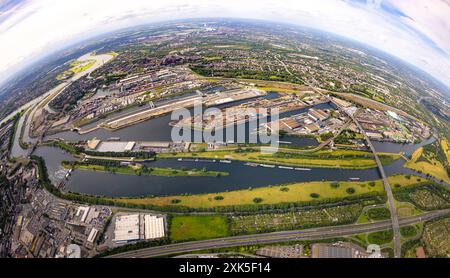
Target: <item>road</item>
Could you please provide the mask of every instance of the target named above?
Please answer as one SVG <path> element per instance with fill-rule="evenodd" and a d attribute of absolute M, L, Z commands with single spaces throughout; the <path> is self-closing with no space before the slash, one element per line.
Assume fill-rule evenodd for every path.
<path fill-rule="evenodd" d="M 392 227 L 394 234 L 394 254 L 397 259 L 401 256 L 401 250 L 400 231 L 397 213 L 395 205 L 395 201 L 391 187 L 389 183 L 382 164 L 370 140 L 365 131 L 360 124 L 354 117 L 355 116 L 351 115 L 350 116 L 357 126 L 360 131 L 363 135 L 369 147 L 373 154 L 375 159 L 381 176 L 383 181 L 383 185 L 388 197 L 389 208 L 391 216 Z"/>
<path fill-rule="evenodd" d="M 380 173 L 381 177 L 383 181 L 383 185 L 388 197 L 389 208 L 391 216 L 392 227 L 394 234 L 394 254 L 397 259 L 401 256 L 401 251 L 400 232 L 398 218 L 395 206 L 394 197 L 390 186 L 388 181 L 382 164 L 377 154 L 375 149 L 365 131 L 360 124 L 355 118 L 354 116 L 344 111 L 357 126 L 360 131 L 363 135 L 369 147 L 373 154 Z M 295 76 L 298 80 L 302 81 L 308 85 L 314 91 L 318 93 L 323 96 L 327 97 L 330 101 L 334 103 L 332 98 L 329 97 L 313 86 L 307 82 L 306 82 Z M 289 74 L 293 75 L 289 70 L 286 64 L 275 55 L 275 59 L 281 63 Z M 339 110 L 342 111 L 341 107 L 335 103 Z"/>
<path fill-rule="evenodd" d="M 246 235 L 198 241 L 179 243 L 148 248 L 111 255 L 110 258 L 144 258 L 153 257 L 211 249 L 239 246 L 276 243 L 283 242 L 305 240 L 318 240 L 346 236 L 363 233 L 381 231 L 391 228 L 391 221 L 387 220 L 372 223 L 344 225 L 340 226 L 324 227 L 308 229 L 259 234 Z M 400 226 L 406 226 L 422 221 L 426 221 L 450 214 L 450 209 L 428 212 L 421 215 L 401 218 L 399 222 Z"/>
<path fill-rule="evenodd" d="M 95 62 L 92 66 L 85 70 L 75 74 L 69 79 L 61 83 L 45 93 L 26 104 L 11 114 L 13 115 L 19 112 L 23 109 L 31 109 L 26 112 L 30 114 L 25 123 L 25 117 L 21 117 L 17 131 L 15 135 L 13 148 L 11 155 L 13 157 L 26 157 L 31 154 L 32 151 L 38 140 L 38 138 L 32 138 L 30 133 L 35 117 L 35 115 L 40 113 L 47 107 L 49 103 L 75 81 L 97 69 L 115 57 L 113 55 L 109 54 L 92 55 L 92 53 L 89 53 L 82 56 L 77 59 L 79 61 L 95 60 Z M 26 125 L 23 136 L 23 142 L 33 145 L 26 150 L 22 149 L 18 141 L 22 132 L 22 125 Z"/>

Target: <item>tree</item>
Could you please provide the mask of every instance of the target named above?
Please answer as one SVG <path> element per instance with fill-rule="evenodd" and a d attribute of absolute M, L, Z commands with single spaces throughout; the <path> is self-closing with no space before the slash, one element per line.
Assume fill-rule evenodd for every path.
<path fill-rule="evenodd" d="M 144 164 L 142 166 L 142 172 L 144 173 L 148 173 L 149 172 L 149 168 Z"/>
<path fill-rule="evenodd" d="M 257 197 L 253 199 L 253 202 L 256 203 L 260 203 L 264 200 L 261 198 Z"/>
<path fill-rule="evenodd" d="M 330 184 L 332 188 L 339 188 L 340 186 L 339 182 L 333 182 Z"/>

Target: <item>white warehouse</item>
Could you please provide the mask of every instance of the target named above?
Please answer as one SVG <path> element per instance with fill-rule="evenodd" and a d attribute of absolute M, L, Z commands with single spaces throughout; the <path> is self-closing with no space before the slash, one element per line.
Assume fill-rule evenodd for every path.
<path fill-rule="evenodd" d="M 152 239 L 164 237 L 164 221 L 163 217 L 159 217 L 154 215 L 150 215 L 146 214 L 144 217 L 145 237 L 145 239 Z"/>
<path fill-rule="evenodd" d="M 135 214 L 117 215 L 115 222 L 114 237 L 113 241 L 117 243 L 123 243 L 140 240 L 144 240 L 155 239 L 160 238 L 165 236 L 164 217 L 155 215 L 145 214 L 141 214 L 137 213 Z"/>
<path fill-rule="evenodd" d="M 140 220 L 139 218 L 139 214 L 135 214 L 131 215 L 119 215 L 116 217 L 114 235 L 114 241 L 119 242 L 126 242 L 138 240 L 140 239 L 139 232 L 139 224 Z"/>

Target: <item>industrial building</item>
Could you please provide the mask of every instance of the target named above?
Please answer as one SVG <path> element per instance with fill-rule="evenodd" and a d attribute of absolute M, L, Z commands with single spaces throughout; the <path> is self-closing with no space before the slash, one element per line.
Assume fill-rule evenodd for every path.
<path fill-rule="evenodd" d="M 133 214 L 131 215 L 121 215 L 116 217 L 114 235 L 114 241 L 119 242 L 128 242 L 138 240 L 140 239 L 139 232 L 139 214 Z"/>
<path fill-rule="evenodd" d="M 132 141 L 127 141 L 123 142 L 119 141 L 103 141 L 93 138 L 95 139 L 89 140 L 88 140 L 87 144 L 87 148 L 90 150 L 94 150 L 100 152 L 123 152 L 132 151 L 137 142 Z"/>
<path fill-rule="evenodd" d="M 104 141 L 106 142 L 102 142 L 98 145 L 96 150 L 99 152 L 122 152 L 131 151 L 136 143 L 134 141 L 126 142 L 116 142 Z"/>
<path fill-rule="evenodd" d="M 139 145 L 141 149 L 150 148 L 169 148 L 170 146 L 170 142 L 152 141 L 145 141 L 140 143 Z"/>
<path fill-rule="evenodd" d="M 353 257 L 353 253 L 351 248 L 338 246 L 325 245 L 321 245 L 317 244 L 313 245 L 312 252 L 312 257 L 315 258 L 351 258 Z"/>
<path fill-rule="evenodd" d="M 92 244 L 93 244 L 96 237 L 97 237 L 98 231 L 96 228 L 92 228 L 88 236 L 87 241 Z"/>
<path fill-rule="evenodd" d="M 204 100 L 205 106 L 215 106 L 247 99 L 259 97 L 265 95 L 266 93 L 265 91 L 259 90 L 252 88 L 248 88 L 244 89 L 238 88 L 240 89 L 233 89 L 222 92 L 218 92 L 214 94 L 207 96 Z"/>
<path fill-rule="evenodd" d="M 150 215 L 146 214 L 144 217 L 144 227 L 145 231 L 144 236 L 145 234 L 145 239 L 152 239 L 164 237 L 164 221 L 163 217 L 158 217 L 154 215 Z"/>
<path fill-rule="evenodd" d="M 323 243 L 313 244 L 311 250 L 311 254 L 312 258 L 372 258 L 380 258 L 384 256 L 379 253 L 373 252 L 375 253 L 369 253 L 363 249 L 359 246 L 351 243 L 345 242 L 339 242 L 334 244 L 329 244 Z"/>
<path fill-rule="evenodd" d="M 89 207 L 87 206 L 80 206 L 77 210 L 76 214 L 77 220 L 78 218 L 80 222 L 85 222 L 86 219 L 89 212 Z"/>
<path fill-rule="evenodd" d="M 87 142 L 87 148 L 91 150 L 95 150 L 100 143 L 101 141 L 97 139 L 93 138 L 95 139 L 89 140 Z"/>
<path fill-rule="evenodd" d="M 283 124 L 290 130 L 294 130 L 302 127 L 304 125 L 296 120 L 297 119 L 292 118 L 288 118 L 280 121 Z"/>
<path fill-rule="evenodd" d="M 312 108 L 308 110 L 308 116 L 315 121 L 323 121 L 330 117 L 330 114 L 322 110 L 318 109 L 317 109 Z"/>
<path fill-rule="evenodd" d="M 155 215 L 145 214 L 135 213 L 137 214 L 130 214 L 118 215 L 116 216 L 114 232 L 114 237 L 113 241 L 117 243 L 124 243 L 141 240 L 146 240 L 160 238 L 164 237 L 165 235 L 164 217 Z"/>

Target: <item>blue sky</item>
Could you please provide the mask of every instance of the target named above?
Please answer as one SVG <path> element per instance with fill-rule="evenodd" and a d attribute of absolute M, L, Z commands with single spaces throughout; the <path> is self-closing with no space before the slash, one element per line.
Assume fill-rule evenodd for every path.
<path fill-rule="evenodd" d="M 28 63 L 63 46 L 84 38 L 129 26 L 166 20 L 189 18 L 222 17 L 251 18 L 285 22 L 316 28 L 357 40 L 392 54 L 420 68 L 450 86 L 450 0 L 310 0 L 306 1 L 290 0 L 237 0 L 217 1 L 195 0 L 166 0 L 162 1 L 146 0 L 25 0 L 0 0 L 0 83 Z"/>

